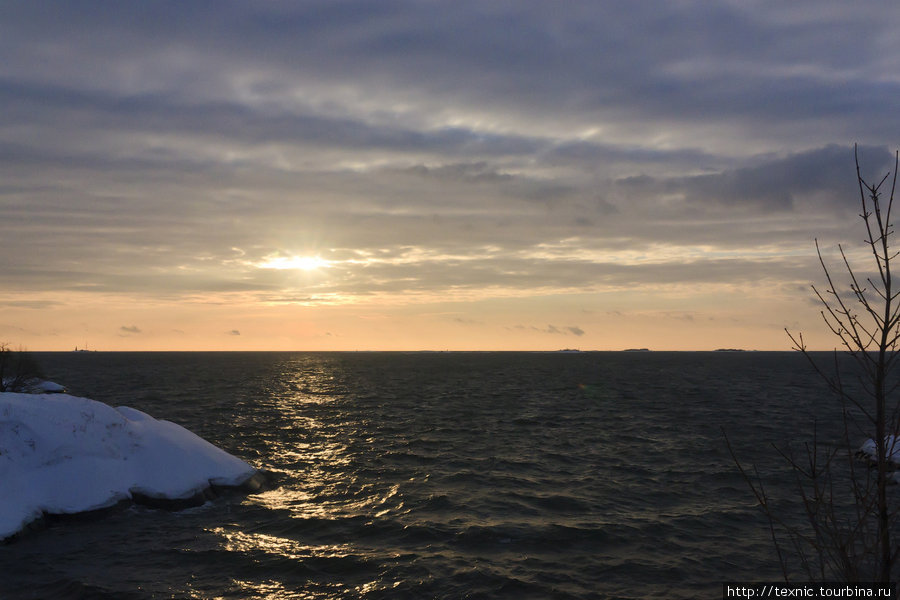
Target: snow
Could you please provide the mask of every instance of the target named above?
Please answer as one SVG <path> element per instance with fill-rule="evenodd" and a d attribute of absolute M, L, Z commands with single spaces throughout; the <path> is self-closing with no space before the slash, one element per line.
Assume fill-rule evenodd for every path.
<path fill-rule="evenodd" d="M 204 494 L 212 486 L 239 486 L 254 478 L 259 472 L 247 463 L 225 452 L 175 423 L 156 419 L 134 408 L 110 406 L 93 400 L 57 393 L 0 393 L 0 540 L 9 538 L 46 514 L 70 514 L 110 507 L 122 501 L 138 498 L 182 500 Z M 43 391 L 56 390 L 54 386 L 46 386 Z"/>
<path fill-rule="evenodd" d="M 33 380 L 28 383 L 28 393 L 60 393 L 65 392 L 65 388 L 61 385 L 54 382 L 42 380 Z"/>
<path fill-rule="evenodd" d="M 65 392 L 65 388 L 61 385 L 57 383 L 36 378 L 32 378 L 25 381 L 22 385 L 21 391 L 32 394 L 47 393 L 60 393 Z M 12 377 L 3 380 L 4 386 L 8 386 L 13 383 Z"/>
<path fill-rule="evenodd" d="M 900 465 L 900 437 L 891 435 L 885 437 L 885 449 L 887 461 L 895 465 Z M 872 439 L 867 439 L 860 448 L 858 453 L 872 461 L 877 461 L 877 453 L 875 441 Z"/>

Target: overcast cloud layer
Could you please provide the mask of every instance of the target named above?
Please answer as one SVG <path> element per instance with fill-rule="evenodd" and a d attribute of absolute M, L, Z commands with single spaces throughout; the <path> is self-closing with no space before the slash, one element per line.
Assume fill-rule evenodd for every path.
<path fill-rule="evenodd" d="M 811 240 L 859 241 L 853 143 L 860 142 L 865 174 L 877 179 L 891 168 L 900 133 L 900 9 L 895 2 L 797 1 L 450 1 L 120 2 L 6 2 L 0 10 L 0 305 L 49 310 L 68 293 L 119 294 L 154 303 L 238 295 L 274 305 L 321 305 L 382 300 L 400 302 L 669 290 L 729 285 L 796 291 L 816 275 Z M 521 327 L 582 337 L 589 328 L 549 318 Z M 145 328 L 132 321 L 110 324 L 111 330 L 137 338 Z M 318 269 L 294 262 L 296 257 L 319 257 Z M 241 323 L 223 323 L 218 329 L 236 336 Z"/>

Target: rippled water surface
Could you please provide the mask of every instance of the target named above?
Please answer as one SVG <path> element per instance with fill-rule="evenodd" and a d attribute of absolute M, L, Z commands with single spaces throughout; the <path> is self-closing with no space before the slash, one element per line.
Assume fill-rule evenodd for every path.
<path fill-rule="evenodd" d="M 0 549 L 0 598 L 226 598 L 249 599 L 404 598 L 720 598 L 722 580 L 774 580 L 780 576 L 766 525 L 725 447 L 723 429 L 744 461 L 756 464 L 775 490 L 786 482 L 783 465 L 771 447 L 810 439 L 815 418 L 822 436 L 834 431 L 838 410 L 799 355 L 784 353 L 70 353 L 39 355 L 48 375 L 75 393 L 116 405 L 127 405 L 178 423 L 274 475 L 271 489 L 255 495 L 222 497 L 199 508 L 175 513 L 133 507 L 88 519 L 65 520 Z"/>

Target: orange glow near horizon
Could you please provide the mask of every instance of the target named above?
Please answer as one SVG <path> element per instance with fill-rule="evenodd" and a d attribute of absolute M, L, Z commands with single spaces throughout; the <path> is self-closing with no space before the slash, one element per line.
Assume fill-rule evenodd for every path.
<path fill-rule="evenodd" d="M 349 351 L 486 350 L 549 351 L 567 348 L 586 350 L 617 350 L 646 347 L 652 350 L 710 350 L 734 347 L 761 350 L 789 350 L 791 345 L 782 328 L 801 331 L 813 349 L 830 350 L 835 346 L 818 321 L 812 304 L 789 297 L 747 297 L 740 291 L 727 294 L 720 290 L 707 296 L 671 295 L 662 299 L 624 292 L 516 297 L 492 297 L 457 300 L 432 297 L 411 303 L 399 303 L 396 298 L 361 297 L 341 303 L 291 302 L 268 304 L 250 295 L 208 295 L 173 301 L 162 298 L 151 301 L 81 292 L 70 294 L 64 302 L 51 294 L 34 296 L 31 301 L 8 302 L 3 323 L 17 324 L 0 328 L 0 341 L 35 351 L 67 351 L 76 347 L 102 351 Z"/>

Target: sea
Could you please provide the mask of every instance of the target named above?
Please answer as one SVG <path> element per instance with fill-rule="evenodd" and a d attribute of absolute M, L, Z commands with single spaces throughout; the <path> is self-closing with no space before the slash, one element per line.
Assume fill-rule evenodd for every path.
<path fill-rule="evenodd" d="M 63 518 L 0 548 L 0 599 L 288 599 L 567 599 L 722 598 L 723 582 L 780 580 L 782 575 L 766 518 L 737 466 L 760 479 L 789 519 L 803 515 L 792 472 L 780 452 L 804 447 L 815 439 L 825 446 L 841 444 L 841 405 L 799 352 L 281 352 L 137 353 L 36 353 L 48 379 L 64 384 L 70 392 L 116 406 L 125 405 L 180 424 L 267 473 L 268 486 L 256 494 L 224 494 L 200 507 L 172 512 L 131 505 L 79 518 Z"/>

